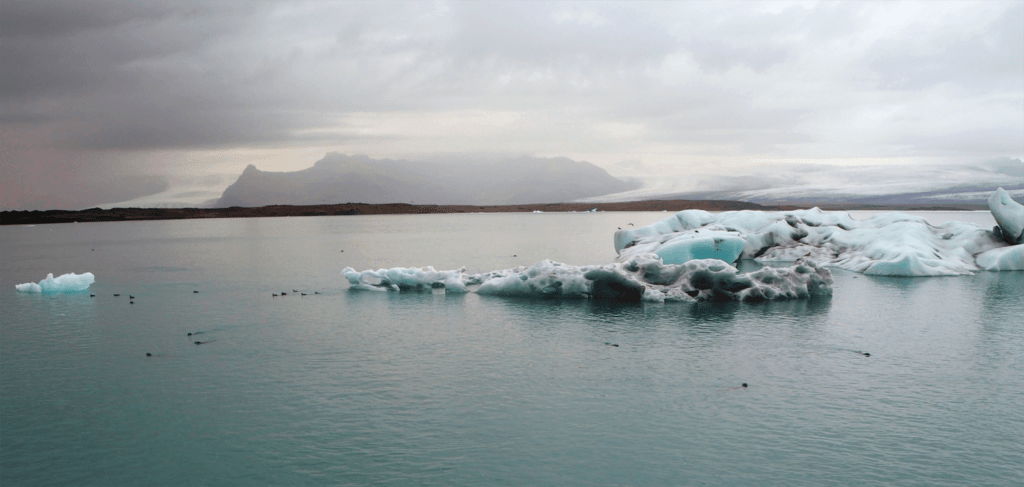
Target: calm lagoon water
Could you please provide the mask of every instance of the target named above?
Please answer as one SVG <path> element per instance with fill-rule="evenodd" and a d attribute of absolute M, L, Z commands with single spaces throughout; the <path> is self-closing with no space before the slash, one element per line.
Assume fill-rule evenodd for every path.
<path fill-rule="evenodd" d="M 579 265 L 611 262 L 614 229 L 660 221 L 666 213 L 600 213 L 330 217 L 72 224 L 1 228 L 0 310 L 0 485 L 52 485 L 1023 485 L 1024 475 L 1024 272 L 1003 272 L 951 278 L 877 278 L 836 270 L 832 299 L 755 304 L 611 304 L 587 301 L 521 300 L 482 296 L 348 291 L 339 270 L 432 265 L 478 272 L 530 264 L 546 258 Z M 90 292 L 51 296 L 16 293 L 14 284 L 85 270 L 97 275 Z M 992 226 L 988 213 L 927 214 L 931 220 L 958 219 Z"/>

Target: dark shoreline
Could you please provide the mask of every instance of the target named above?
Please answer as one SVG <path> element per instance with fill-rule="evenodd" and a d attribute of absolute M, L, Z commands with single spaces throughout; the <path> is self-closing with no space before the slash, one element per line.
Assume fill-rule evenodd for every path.
<path fill-rule="evenodd" d="M 105 210 L 98 208 L 80 210 L 0 211 L 0 225 L 22 225 L 119 221 L 164 220 L 224 218 L 246 218 L 308 216 L 376 215 L 403 214 L 541 212 L 583 212 L 595 209 L 599 211 L 661 211 L 676 212 L 688 209 L 698 209 L 708 211 L 735 211 L 740 210 L 781 211 L 817 207 L 826 210 L 933 211 L 964 211 L 987 210 L 984 205 L 874 205 L 829 203 L 819 204 L 792 204 L 769 206 L 739 201 L 715 200 L 647 200 L 631 202 L 607 203 L 564 203 L 486 206 L 456 205 L 415 205 L 402 203 L 380 204 L 347 203 L 343 204 L 302 206 L 276 205 L 253 208 L 234 207 L 228 208 L 116 208 Z"/>

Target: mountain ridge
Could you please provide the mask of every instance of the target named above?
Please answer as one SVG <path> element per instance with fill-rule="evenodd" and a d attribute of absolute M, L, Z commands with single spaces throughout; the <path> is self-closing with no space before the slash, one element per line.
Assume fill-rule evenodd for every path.
<path fill-rule="evenodd" d="M 224 191 L 216 207 L 243 206 L 333 204 L 351 202 L 375 204 L 392 203 L 412 203 L 485 205 L 562 202 L 631 190 L 636 185 L 616 178 L 591 163 L 563 158 L 540 158 L 527 156 L 475 163 L 453 163 L 376 159 L 363 155 L 348 155 L 332 152 L 308 168 L 289 172 L 262 171 L 251 164 L 247 166 L 237 180 Z"/>

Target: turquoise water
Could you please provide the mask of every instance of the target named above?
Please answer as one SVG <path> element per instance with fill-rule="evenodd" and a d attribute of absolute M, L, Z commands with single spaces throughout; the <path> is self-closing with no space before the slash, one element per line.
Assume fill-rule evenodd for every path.
<path fill-rule="evenodd" d="M 294 218 L 74 224 L 0 228 L 3 255 L 0 297 L 0 484 L 11 485 L 1024 485 L 1024 318 L 1024 272 L 985 273 L 957 278 L 876 278 L 836 270 L 832 299 L 755 304 L 606 304 L 598 302 L 517 300 L 474 295 L 404 294 L 348 291 L 339 270 L 424 265 L 477 272 L 531 264 L 546 257 L 578 265 L 612 261 L 611 235 L 618 226 L 649 224 L 665 213 L 600 213 Z M 91 293 L 45 296 L 15 293 L 14 284 L 85 270 L 97 275 Z"/>

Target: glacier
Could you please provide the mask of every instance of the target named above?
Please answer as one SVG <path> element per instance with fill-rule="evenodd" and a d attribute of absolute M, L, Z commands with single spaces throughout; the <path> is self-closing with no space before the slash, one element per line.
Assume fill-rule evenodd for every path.
<path fill-rule="evenodd" d="M 95 276 L 90 272 L 86 272 L 82 274 L 68 273 L 55 278 L 52 273 L 49 273 L 46 278 L 37 283 L 30 282 L 16 285 L 16 290 L 20 292 L 49 294 L 79 292 L 87 290 L 91 284 L 95 283 Z"/>
<path fill-rule="evenodd" d="M 616 231 L 612 242 L 619 257 L 612 264 L 577 266 L 545 260 L 530 266 L 468 275 L 464 269 L 439 271 L 432 267 L 383 269 L 359 271 L 347 266 L 342 272 L 352 289 L 387 291 L 431 291 L 519 297 L 581 298 L 623 301 L 754 301 L 807 298 L 832 295 L 833 278 L 829 266 L 878 276 L 944 276 L 967 275 L 979 271 L 1024 271 L 1024 209 L 1000 188 L 988 202 L 998 225 L 991 230 L 960 221 L 933 225 L 923 218 L 899 212 L 880 214 L 865 220 L 856 220 L 846 212 L 828 212 L 817 209 L 773 212 L 736 211 L 713 214 L 702 210 L 684 210 L 649 226 Z M 765 263 L 786 262 L 789 266 L 766 265 L 756 271 L 742 273 L 733 265 L 743 258 Z"/>

